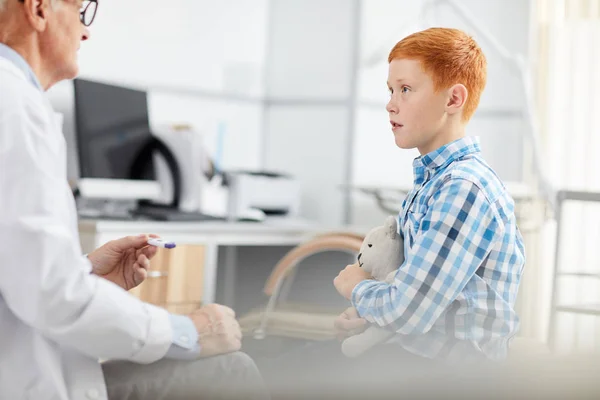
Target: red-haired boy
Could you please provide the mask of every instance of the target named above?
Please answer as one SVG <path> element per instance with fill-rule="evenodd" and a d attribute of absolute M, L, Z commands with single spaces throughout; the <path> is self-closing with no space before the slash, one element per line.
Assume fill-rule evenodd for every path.
<path fill-rule="evenodd" d="M 347 267 L 333 280 L 337 290 L 355 306 L 337 319 L 336 325 L 341 332 L 350 335 L 361 331 L 366 321 L 394 330 L 397 334 L 389 345 L 396 345 L 412 354 L 429 359 L 462 361 L 467 359 L 500 360 L 507 356 L 509 341 L 518 330 L 518 319 L 514 307 L 525 259 L 523 240 L 517 226 L 513 200 L 498 177 L 482 157 L 478 140 L 465 134 L 466 125 L 476 110 L 486 83 L 487 63 L 483 52 L 472 38 L 458 29 L 431 28 L 411 35 L 397 43 L 390 53 L 388 83 L 390 98 L 387 108 L 396 145 L 403 149 L 417 148 L 421 155 L 413 161 L 414 187 L 404 200 L 398 221 L 405 243 L 405 262 L 399 269 L 393 285 L 374 281 L 356 264 Z"/>

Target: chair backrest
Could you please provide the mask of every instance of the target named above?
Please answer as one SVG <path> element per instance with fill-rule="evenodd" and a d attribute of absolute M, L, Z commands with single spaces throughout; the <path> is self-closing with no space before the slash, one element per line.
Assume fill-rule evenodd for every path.
<path fill-rule="evenodd" d="M 269 296 L 273 295 L 278 282 L 288 276 L 301 261 L 306 258 L 315 254 L 330 251 L 345 251 L 358 253 L 365 237 L 357 234 L 340 232 L 335 232 L 327 234 L 320 235 L 290 250 L 276 265 L 266 282 L 263 292 Z"/>

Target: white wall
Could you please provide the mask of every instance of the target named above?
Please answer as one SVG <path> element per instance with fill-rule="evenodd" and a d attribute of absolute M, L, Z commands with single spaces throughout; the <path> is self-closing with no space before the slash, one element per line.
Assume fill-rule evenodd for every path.
<path fill-rule="evenodd" d="M 149 90 L 150 119 L 152 124 L 189 123 L 206 135 L 205 140 L 209 149 L 214 149 L 216 142 L 216 127 L 220 122 L 226 125 L 225 149 L 223 156 L 223 168 L 259 168 L 262 131 L 262 99 L 264 92 L 264 64 L 267 40 L 267 0 L 223 0 L 218 2 L 206 0 L 171 0 L 167 2 L 156 0 L 103 0 L 100 4 L 97 17 L 91 28 L 91 40 L 82 44 L 80 52 L 80 77 Z M 50 95 L 55 107 L 67 114 L 65 132 L 70 145 L 69 160 L 69 177 L 77 177 L 77 166 L 73 144 L 72 109 L 72 85 L 67 81 L 50 90 Z"/>
<path fill-rule="evenodd" d="M 81 60 L 82 75 L 128 83 L 137 83 L 142 86 L 157 85 L 187 89 L 201 89 L 222 92 L 235 78 L 236 69 L 246 67 L 244 73 L 248 75 L 247 87 L 239 87 L 239 91 L 259 95 L 263 92 L 261 82 L 266 40 L 266 0 L 224 0 L 217 2 L 206 0 L 129 0 L 125 1 L 103 0 L 100 5 L 96 21 L 92 27 L 92 39 L 81 48 Z"/>
<path fill-rule="evenodd" d="M 344 192 L 339 187 L 347 181 L 350 132 L 351 105 L 348 100 L 352 89 L 351 82 L 352 76 L 353 38 L 356 31 L 355 16 L 357 1 L 341 0 L 271 0 L 269 45 L 267 59 L 267 93 L 269 97 L 265 113 L 267 125 L 265 133 L 264 164 L 266 168 L 293 173 L 301 182 L 303 191 L 302 206 L 303 216 L 328 224 L 336 225 L 343 221 Z"/>

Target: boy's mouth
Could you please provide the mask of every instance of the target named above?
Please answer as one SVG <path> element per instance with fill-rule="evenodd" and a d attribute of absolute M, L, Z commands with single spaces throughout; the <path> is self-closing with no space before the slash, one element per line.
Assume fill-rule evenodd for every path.
<path fill-rule="evenodd" d="M 394 130 L 394 129 L 403 127 L 403 125 L 395 122 L 394 121 L 390 121 L 391 127 L 392 125 L 392 130 Z"/>

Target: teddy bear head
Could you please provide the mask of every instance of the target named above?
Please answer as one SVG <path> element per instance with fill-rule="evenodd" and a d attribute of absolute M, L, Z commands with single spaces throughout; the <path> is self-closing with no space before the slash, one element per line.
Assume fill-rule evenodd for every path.
<path fill-rule="evenodd" d="M 390 273 L 397 270 L 404 261 L 404 249 L 402 237 L 398 232 L 397 218 L 390 216 L 386 218 L 384 225 L 375 228 L 368 232 L 361 246 L 358 258 L 359 265 L 367 271 L 377 280 L 385 281 Z"/>

